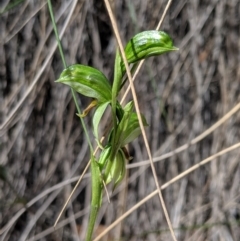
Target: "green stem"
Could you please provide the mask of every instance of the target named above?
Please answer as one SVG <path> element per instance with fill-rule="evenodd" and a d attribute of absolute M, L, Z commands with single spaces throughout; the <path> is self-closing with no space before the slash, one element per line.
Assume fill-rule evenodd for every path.
<path fill-rule="evenodd" d="M 96 220 L 98 213 L 99 207 L 93 206 L 91 205 L 90 217 L 88 222 L 88 226 L 87 230 L 86 239 L 85 241 L 91 241 L 92 235 L 94 228 Z"/>
<path fill-rule="evenodd" d="M 94 157 L 92 155 L 91 162 L 91 174 L 92 188 L 92 192 L 91 209 L 90 214 L 87 231 L 86 237 L 85 241 L 91 241 L 91 239 L 95 224 L 99 209 L 101 205 L 102 199 L 102 191 L 103 187 L 102 182 L 101 172 L 98 164 Z"/>
<path fill-rule="evenodd" d="M 48 5 L 51 18 L 53 26 L 53 27 L 58 44 L 58 46 L 62 60 L 65 69 L 67 66 L 65 58 L 62 47 L 60 37 L 59 39 L 59 34 L 57 28 L 54 16 L 52 7 L 51 0 L 48 0 Z M 83 120 L 84 119 L 80 117 L 81 123 L 84 130 L 84 132 L 86 136 L 90 150 L 91 156 L 93 152 L 93 148 L 91 143 L 90 138 L 88 134 L 86 126 Z M 72 97 L 73 97 L 75 105 L 77 109 L 79 115 L 81 115 L 81 110 L 78 104 L 77 100 L 76 95 L 73 89 L 71 88 Z"/>
<path fill-rule="evenodd" d="M 83 120 L 84 119 L 80 117 L 81 122 L 87 139 L 90 150 L 91 156 L 91 162 L 92 192 L 92 196 L 91 209 L 90 216 L 87 233 L 86 240 L 87 241 L 91 241 L 91 238 L 93 231 L 99 208 L 101 204 L 102 194 L 102 182 L 101 175 L 98 164 L 97 163 L 93 155 L 93 148 L 87 131 L 86 126 Z M 48 0 L 49 11 L 51 16 L 52 21 L 54 30 L 58 44 L 58 46 L 61 56 L 63 64 L 65 68 L 67 67 L 65 59 L 62 48 L 61 43 L 56 25 L 52 8 L 51 0 Z M 78 106 L 76 95 L 73 89 L 71 89 L 72 94 L 79 116 L 81 112 L 79 105 Z"/>
<path fill-rule="evenodd" d="M 52 7 L 51 0 L 48 0 L 48 5 L 51 18 L 53 26 L 53 27 L 55 34 L 58 44 L 58 46 L 62 60 L 64 67 L 65 68 L 67 68 L 65 57 L 63 53 L 62 47 L 58 32 L 54 16 Z"/>

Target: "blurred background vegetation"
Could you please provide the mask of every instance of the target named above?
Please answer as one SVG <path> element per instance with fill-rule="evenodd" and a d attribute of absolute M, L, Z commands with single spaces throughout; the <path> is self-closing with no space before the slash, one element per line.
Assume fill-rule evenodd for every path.
<path fill-rule="evenodd" d="M 3 0 L 0 4 L 1 9 L 0 24 L 0 191 L 0 240 L 81 240 L 86 226 L 90 196 L 90 185 L 88 175 L 82 182 L 60 222 L 61 226 L 55 232 L 52 227 L 75 182 L 69 182 L 67 186 L 62 182 L 81 174 L 89 158 L 87 143 L 68 87 L 54 83 L 63 69 L 46 1 L 27 0 L 15 1 Z M 147 132 L 152 153 L 156 158 L 187 143 L 214 124 L 240 101 L 240 3 L 236 0 L 191 0 L 173 1 L 161 28 L 173 38 L 175 46 L 179 47 L 180 51 L 148 59 L 145 63 L 135 82 L 140 107 L 150 125 Z M 239 150 L 235 150 L 214 160 L 165 189 L 163 193 L 172 223 L 175 228 L 178 240 L 192 240 L 196 241 L 213 240 L 240 241 L 240 171 Z M 87 1 L 79 0 L 73 9 L 73 1 L 61 1 L 57 0 L 52 2 L 59 32 L 63 32 L 62 43 L 67 64 L 80 63 L 98 68 L 112 79 L 116 44 L 111 25 L 103 1 L 91 0 Z M 185 150 L 155 164 L 160 184 L 164 183 L 200 161 L 238 142 L 240 138 L 240 115 L 237 111 L 222 125 L 198 143 L 190 146 Z M 157 195 L 130 215 L 113 231 L 109 240 L 172 240 Z M 138 31 L 155 29 L 167 3 L 167 0 L 111 0 L 112 6 L 115 13 L 122 39 L 125 44 Z M 100 232 L 117 218 L 123 211 L 127 210 L 156 188 L 150 167 L 130 168 L 126 180 L 128 184 L 118 193 L 111 198 L 111 203 L 104 203 L 98 222 Z M 141 137 L 129 147 L 133 164 L 147 159 L 147 154 Z M 78 100 L 82 109 L 89 104 L 87 99 L 78 95 Z M 91 116 L 84 119 L 91 131 Z M 101 130 L 108 124 L 109 117 L 106 116 Z M 76 222 L 72 217 L 76 213 Z M 65 219 L 72 221 L 63 223 Z"/>

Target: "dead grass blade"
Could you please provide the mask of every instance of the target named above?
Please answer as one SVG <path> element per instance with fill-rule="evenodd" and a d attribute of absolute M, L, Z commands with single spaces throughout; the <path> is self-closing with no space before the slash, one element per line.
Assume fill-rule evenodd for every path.
<path fill-rule="evenodd" d="M 155 162 L 163 160 L 171 157 L 185 150 L 190 147 L 190 146 L 195 144 L 202 140 L 207 136 L 210 134 L 223 124 L 240 109 L 240 103 L 239 103 L 234 107 L 226 114 L 219 120 L 209 128 L 198 136 L 191 140 L 190 142 L 183 145 L 177 148 L 173 151 L 166 153 L 158 157 L 153 158 L 154 163 Z M 149 164 L 149 162 L 147 159 L 146 161 L 142 161 L 138 163 L 129 164 L 127 167 L 129 168 L 133 168 Z"/>
<path fill-rule="evenodd" d="M 236 144 L 217 153 L 205 159 L 199 163 L 193 166 L 182 173 L 178 175 L 174 178 L 172 179 L 168 182 L 161 186 L 161 190 L 165 189 L 172 184 L 176 182 L 187 175 L 194 171 L 200 167 L 206 164 L 220 156 L 221 156 L 231 151 L 240 147 L 240 142 Z M 113 228 L 120 222 L 146 202 L 158 194 L 158 190 L 156 190 L 154 191 L 139 202 L 130 209 L 123 215 L 120 217 L 114 222 L 102 233 L 95 239 L 94 240 L 94 241 L 98 241 L 99 240 L 108 232 Z"/>
<path fill-rule="evenodd" d="M 135 89 L 128 64 L 125 54 L 123 46 L 118 29 L 110 4 L 108 0 L 103 1 L 105 2 L 107 9 L 111 22 L 120 50 L 125 66 L 131 89 L 135 107 L 139 122 L 143 137 L 145 145 L 149 158 L 155 182 L 156 185 L 158 190 L 160 202 L 162 206 L 164 213 L 174 241 L 176 241 L 177 240 L 175 236 L 169 216 L 164 201 L 159 185 L 157 176 L 155 168 L 153 162 L 149 144 L 147 138 L 146 134 L 142 120 L 139 106 Z"/>
<path fill-rule="evenodd" d="M 87 171 L 91 163 L 91 161 L 90 159 L 84 170 L 79 178 L 77 183 L 75 185 L 67 200 L 61 210 L 53 226 L 55 227 L 53 228 L 55 228 L 60 218 L 68 204 L 74 193 L 81 182 L 83 178 L 83 177 Z"/>
<path fill-rule="evenodd" d="M 170 186 L 172 184 L 178 181 L 192 172 L 205 165 L 217 158 L 223 155 L 240 147 L 240 143 L 231 146 L 205 159 L 173 178 L 169 181 L 161 186 L 161 190 L 163 190 Z M 100 239 L 120 222 L 123 220 L 134 211 L 140 207 L 143 204 L 149 200 L 153 197 L 158 194 L 158 190 L 155 190 L 138 203 L 135 205 L 120 217 L 105 230 L 101 235 L 97 237 L 94 241 L 98 241 Z M 73 218 L 76 218 L 80 217 L 82 213 L 87 211 L 81 210 L 80 212 L 62 221 L 54 228 L 50 228 L 38 234 L 33 238 L 31 238 L 27 241 L 35 241 L 46 236 L 55 230 L 60 228 L 66 225 L 70 222 L 71 222 Z M 63 185 L 67 185 L 72 182 L 76 181 L 76 178 L 68 180 L 67 180 L 57 185 L 51 189 L 47 190 L 42 193 L 41 198 L 51 192 L 62 187 Z"/>
<path fill-rule="evenodd" d="M 35 77 L 23 96 L 19 101 L 18 103 L 12 110 L 9 114 L 6 119 L 0 126 L 0 136 L 4 134 L 4 131 L 8 126 L 11 122 L 14 117 L 32 91 L 35 86 L 40 78 L 42 74 L 46 68 L 54 53 L 57 47 L 57 40 L 53 45 L 51 49 L 49 54 L 43 63 L 42 67 L 40 69 L 37 73 Z M 74 10 L 78 1 L 75 0 L 73 3 L 63 27 L 59 35 L 61 39 L 70 21 Z"/>

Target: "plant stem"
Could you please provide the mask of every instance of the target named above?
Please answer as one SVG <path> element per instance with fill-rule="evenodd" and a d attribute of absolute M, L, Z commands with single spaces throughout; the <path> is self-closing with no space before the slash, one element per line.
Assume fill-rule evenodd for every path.
<path fill-rule="evenodd" d="M 91 169 L 92 193 L 91 208 L 88 225 L 86 237 L 86 241 L 91 241 L 91 239 L 95 224 L 99 208 L 101 206 L 102 198 L 102 183 L 101 172 L 98 164 L 94 157 L 92 155 L 91 162 Z"/>
<path fill-rule="evenodd" d="M 48 0 L 48 5 L 51 18 L 55 34 L 58 44 L 58 46 L 62 60 L 65 69 L 67 66 L 64 54 L 62 49 L 61 40 L 60 40 L 56 24 L 52 7 L 51 0 Z M 84 132 L 86 136 L 90 150 L 91 156 L 93 152 L 93 148 L 91 143 L 90 138 L 88 134 L 86 126 L 82 118 L 80 116 L 81 123 L 84 130 Z M 73 89 L 71 88 L 72 97 L 73 97 L 75 105 L 77 109 L 79 115 L 81 115 L 81 110 L 79 105 L 78 104 L 77 100 L 76 95 Z"/>
<path fill-rule="evenodd" d="M 87 232 L 85 241 L 91 241 L 92 235 L 94 229 L 95 223 L 98 213 L 99 207 L 91 205 L 90 217 L 89 218 Z"/>
<path fill-rule="evenodd" d="M 57 40 L 58 44 L 58 46 L 62 60 L 64 67 L 65 68 L 67 68 L 65 57 L 63 53 L 62 47 L 58 32 L 54 16 L 52 7 L 51 0 L 48 0 L 48 5 L 51 18 L 53 26 L 54 32 L 55 32 L 55 36 Z"/>
<path fill-rule="evenodd" d="M 90 150 L 91 156 L 91 163 L 92 183 L 92 202 L 91 209 L 88 232 L 88 237 L 86 240 L 90 241 L 91 239 L 92 234 L 94 226 L 98 211 L 100 205 L 99 204 L 101 200 L 101 194 L 102 190 L 100 186 L 97 188 L 96 186 L 96 182 L 101 182 L 101 180 L 98 176 L 96 177 L 94 173 L 96 172 L 94 169 L 94 164 L 96 164 L 93 155 L 93 148 L 88 134 L 87 129 L 82 117 L 80 117 L 81 123 L 84 130 L 84 132 L 86 136 Z M 55 34 L 58 44 L 58 46 L 62 60 L 65 69 L 66 68 L 67 68 L 65 57 L 63 53 L 62 47 L 57 28 L 54 16 L 52 7 L 51 0 L 48 0 L 48 5 L 51 18 Z M 76 95 L 73 89 L 71 87 L 71 91 L 73 99 L 79 115 L 81 115 L 81 111 L 77 101 Z"/>

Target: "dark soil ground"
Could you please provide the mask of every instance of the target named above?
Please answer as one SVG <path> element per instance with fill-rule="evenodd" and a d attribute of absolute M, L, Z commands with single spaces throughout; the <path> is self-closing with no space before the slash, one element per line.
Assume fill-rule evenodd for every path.
<path fill-rule="evenodd" d="M 86 226 L 90 201 L 89 175 L 82 182 L 61 219 L 59 227 L 55 232 L 52 227 L 64 203 L 72 190 L 76 179 L 67 185 L 62 182 L 81 174 L 89 158 L 87 142 L 81 126 L 69 88 L 54 82 L 63 69 L 61 58 L 56 43 L 46 1 L 26 0 L 4 13 L 0 17 L 0 126 L 0 240 L 18 241 L 33 240 L 82 240 Z M 240 3 L 236 0 L 195 0 L 191 1 L 180 0 L 173 1 L 161 28 L 173 38 L 175 46 L 179 47 L 180 51 L 148 59 L 144 64 L 136 80 L 135 85 L 141 110 L 150 125 L 147 129 L 148 138 L 153 156 L 157 158 L 166 153 L 170 152 L 169 158 L 163 159 L 155 164 L 160 184 L 165 183 L 197 163 L 240 141 L 240 116 L 239 111 L 240 89 Z M 240 241 L 240 153 L 238 148 L 216 158 L 164 189 L 163 194 L 178 241 Z M 88 1 L 80 0 L 71 14 L 73 1 L 52 1 L 59 32 L 63 32 L 62 43 L 67 64 L 80 63 L 98 68 L 111 79 L 113 75 L 113 67 L 116 45 L 110 21 L 103 1 L 92 0 Z M 112 231 L 112 237 L 107 240 L 165 240 L 172 240 L 158 197 L 154 196 L 130 215 Z M 126 186 L 117 194 L 111 197 L 111 203 L 104 202 L 99 217 L 99 233 L 125 211 L 156 189 L 151 168 L 147 165 L 129 169 Z M 112 3 L 124 45 L 138 31 L 155 29 L 167 3 L 166 0 L 143 0 L 139 1 L 119 0 Z M 128 147 L 133 158 L 132 163 L 137 163 L 147 159 L 147 153 L 141 137 Z M 190 142 L 213 125 L 236 106 L 236 111 L 225 117 L 226 121 L 199 141 Z M 89 104 L 89 100 L 79 95 L 78 100 L 82 109 Z M 91 115 L 84 120 L 91 131 Z M 6 0 L 0 3 L 2 9 L 10 2 Z M 185 144 L 187 148 L 182 151 L 177 148 Z M 106 126 L 109 118 L 106 117 L 102 127 Z M 70 20 L 65 29 L 65 24 L 70 15 Z M 76 214 L 74 223 L 73 214 Z"/>

